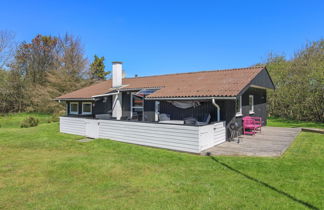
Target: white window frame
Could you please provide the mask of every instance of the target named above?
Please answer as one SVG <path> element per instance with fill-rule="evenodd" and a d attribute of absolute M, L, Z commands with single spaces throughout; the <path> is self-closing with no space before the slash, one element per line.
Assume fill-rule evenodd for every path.
<path fill-rule="evenodd" d="M 79 103 L 77 102 L 70 102 L 70 106 L 69 104 L 70 107 L 69 108 L 70 114 L 75 114 L 75 115 L 79 114 Z M 77 106 L 77 111 L 75 112 L 71 110 L 72 104 L 76 104 Z"/>
<path fill-rule="evenodd" d="M 236 116 L 242 116 L 242 96 L 238 96 L 240 97 L 238 99 L 240 103 L 239 104 L 239 109 L 240 107 L 239 112 L 236 113 Z M 237 103 L 236 106 L 238 105 Z"/>
<path fill-rule="evenodd" d="M 136 106 L 136 107 L 133 106 L 133 96 L 136 95 L 137 92 L 131 92 L 130 99 L 130 119 L 132 119 L 133 115 L 133 108 L 140 108 L 143 110 L 143 117 L 142 121 L 144 121 L 144 104 L 145 102 L 143 97 L 143 106 L 141 107 Z"/>
<path fill-rule="evenodd" d="M 82 102 L 82 111 L 82 115 L 88 115 L 92 114 L 92 102 Z M 83 105 L 85 105 L 86 104 L 90 104 L 90 108 L 91 106 L 90 110 L 91 108 L 90 112 L 84 112 L 83 109 L 84 108 Z"/>
<path fill-rule="evenodd" d="M 250 114 L 254 114 L 254 95 L 249 95 L 249 112 Z M 250 108 L 250 105 L 250 98 L 252 98 L 252 104 Z"/>

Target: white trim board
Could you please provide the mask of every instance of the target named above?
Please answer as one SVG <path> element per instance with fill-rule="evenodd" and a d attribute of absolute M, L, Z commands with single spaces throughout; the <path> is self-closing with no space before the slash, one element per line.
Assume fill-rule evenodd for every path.
<path fill-rule="evenodd" d="M 145 100 L 155 100 L 159 101 L 164 100 L 209 100 L 213 99 L 218 100 L 236 100 L 236 97 L 172 97 L 174 98 L 169 97 L 171 98 L 145 98 Z"/>

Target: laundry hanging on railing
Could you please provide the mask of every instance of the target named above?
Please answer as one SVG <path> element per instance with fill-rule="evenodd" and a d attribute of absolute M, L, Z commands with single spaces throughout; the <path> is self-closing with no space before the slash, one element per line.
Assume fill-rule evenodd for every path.
<path fill-rule="evenodd" d="M 182 109 L 187 109 L 192 107 L 196 107 L 200 105 L 200 102 L 198 101 L 167 101 L 170 103 L 174 106 Z"/>

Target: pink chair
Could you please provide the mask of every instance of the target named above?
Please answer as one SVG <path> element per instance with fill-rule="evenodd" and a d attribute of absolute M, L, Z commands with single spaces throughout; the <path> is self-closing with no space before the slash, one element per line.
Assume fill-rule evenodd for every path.
<path fill-rule="evenodd" d="M 257 126 L 256 131 L 260 131 L 261 133 L 262 122 L 262 118 L 260 117 L 251 117 L 254 121 L 255 125 Z"/>
<path fill-rule="evenodd" d="M 243 134 L 246 135 L 244 134 L 249 134 L 253 135 L 255 134 L 257 129 L 258 129 L 258 125 L 256 125 L 255 121 L 252 117 L 248 116 L 244 117 L 243 118 Z"/>

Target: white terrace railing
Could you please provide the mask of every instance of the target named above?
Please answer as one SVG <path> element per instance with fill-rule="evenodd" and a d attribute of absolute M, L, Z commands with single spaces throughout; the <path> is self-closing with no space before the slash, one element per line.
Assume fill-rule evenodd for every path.
<path fill-rule="evenodd" d="M 90 119 L 70 117 L 60 117 L 60 132 L 84 136 L 92 138 L 101 138 L 136 144 L 148 146 L 195 153 L 199 153 L 204 150 L 221 143 L 226 140 L 226 135 L 225 122 L 219 122 L 202 126 L 175 125 L 144 122 L 123 121 Z"/>

